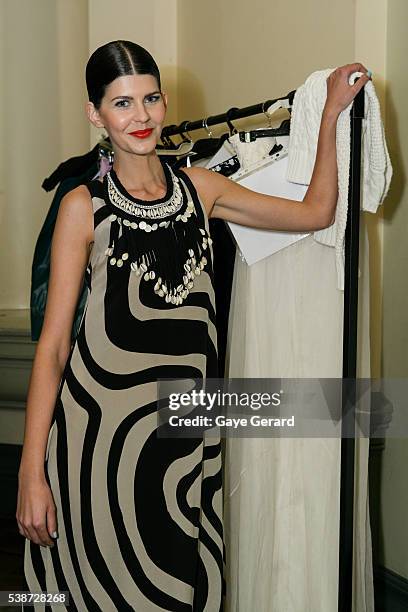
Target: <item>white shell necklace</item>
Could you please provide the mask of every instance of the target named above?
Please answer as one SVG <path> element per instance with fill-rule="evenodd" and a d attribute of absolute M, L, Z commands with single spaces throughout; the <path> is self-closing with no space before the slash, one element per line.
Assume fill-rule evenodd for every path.
<path fill-rule="evenodd" d="M 203 253 L 213 241 L 205 228 L 199 226 L 194 203 L 169 165 L 161 160 L 167 183 L 167 192 L 164 198 L 150 202 L 137 199 L 128 194 L 113 169 L 106 174 L 104 183 L 107 202 L 111 205 L 112 213 L 109 218 L 111 225 L 109 245 L 105 252 L 111 265 L 120 268 L 126 264 L 130 265 L 130 270 L 147 281 L 155 281 L 154 292 L 168 303 L 179 305 L 186 299 L 194 284 L 194 280 L 202 271 L 208 262 Z"/>
<path fill-rule="evenodd" d="M 108 189 L 109 198 L 113 205 L 118 207 L 119 209 L 137 217 L 145 217 L 151 219 L 163 219 L 169 215 L 179 211 L 182 205 L 182 194 L 179 183 L 179 179 L 175 175 L 171 168 L 169 168 L 173 185 L 172 195 L 166 201 L 156 204 L 151 204 L 149 207 L 148 202 L 140 204 L 134 200 L 130 199 L 122 193 L 117 185 L 112 178 L 111 174 L 113 173 L 119 183 L 116 174 L 112 170 L 107 173 Z"/>

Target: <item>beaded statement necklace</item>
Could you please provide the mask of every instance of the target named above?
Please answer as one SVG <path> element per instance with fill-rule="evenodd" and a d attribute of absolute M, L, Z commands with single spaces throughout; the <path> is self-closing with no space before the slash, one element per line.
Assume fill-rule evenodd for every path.
<path fill-rule="evenodd" d="M 194 284 L 195 277 L 199 275 L 208 262 L 203 253 L 213 241 L 206 229 L 199 227 L 194 203 L 187 195 L 183 185 L 166 162 L 162 161 L 167 183 L 167 192 L 164 198 L 151 203 L 135 199 L 126 192 L 113 169 L 106 174 L 104 182 L 106 200 L 113 211 L 109 218 L 111 224 L 109 246 L 105 252 L 111 266 L 121 267 L 129 264 L 131 271 L 146 281 L 154 281 L 154 292 L 168 303 L 179 305 L 186 299 Z"/>

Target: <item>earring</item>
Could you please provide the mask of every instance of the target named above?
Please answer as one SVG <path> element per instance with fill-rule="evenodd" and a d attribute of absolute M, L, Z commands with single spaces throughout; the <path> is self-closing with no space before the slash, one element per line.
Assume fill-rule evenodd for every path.
<path fill-rule="evenodd" d="M 112 167 L 114 159 L 114 152 L 109 146 L 105 139 L 99 142 L 99 149 L 98 153 L 99 161 L 99 170 L 98 175 L 101 179 Z"/>

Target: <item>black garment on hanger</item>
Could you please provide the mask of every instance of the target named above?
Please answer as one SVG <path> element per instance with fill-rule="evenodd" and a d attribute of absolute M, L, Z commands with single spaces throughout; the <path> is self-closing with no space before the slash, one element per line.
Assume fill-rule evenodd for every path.
<path fill-rule="evenodd" d="M 218 364 L 220 377 L 224 377 L 225 369 L 226 353 L 231 296 L 236 250 L 236 246 L 226 222 L 223 219 L 209 218 L 209 228 L 213 242 L 214 264 L 214 284 L 216 308 L 216 317 L 218 344 Z"/>
<path fill-rule="evenodd" d="M 218 152 L 222 145 L 229 135 L 224 133 L 222 136 L 215 138 L 206 138 L 200 139 L 195 142 L 191 152 L 178 158 L 174 163 L 177 169 L 187 165 L 187 158 L 190 157 L 192 162 L 212 157 Z"/>
<path fill-rule="evenodd" d="M 53 190 L 57 185 L 68 179 L 71 179 L 87 173 L 90 167 L 97 163 L 99 155 L 99 143 L 92 150 L 83 155 L 73 157 L 61 163 L 52 173 L 48 178 L 44 179 L 42 186 L 43 189 L 48 192 Z"/>

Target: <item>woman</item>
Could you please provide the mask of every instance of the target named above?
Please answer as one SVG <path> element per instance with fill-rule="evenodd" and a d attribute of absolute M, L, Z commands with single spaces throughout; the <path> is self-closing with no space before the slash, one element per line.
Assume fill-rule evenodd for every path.
<path fill-rule="evenodd" d="M 216 438 L 166 439 L 166 426 L 157 424 L 157 408 L 166 406 L 166 397 L 158 397 L 157 379 L 217 377 L 217 360 L 211 242 L 207 218 L 215 217 L 248 226 L 281 230 L 308 231 L 328 227 L 334 220 L 337 191 L 335 136 L 337 117 L 369 79 L 365 74 L 351 87 L 347 80 L 354 71 L 367 72 L 360 63 L 339 68 L 330 75 L 313 177 L 303 203 L 256 193 L 203 168 L 187 168 L 173 172 L 155 153 L 165 119 L 168 97 L 162 92 L 158 67 L 146 49 L 127 41 L 113 41 L 94 51 L 87 64 L 88 118 L 94 126 L 107 130 L 114 150 L 114 167 L 104 178 L 76 188 L 62 199 L 53 239 L 49 290 L 43 330 L 36 351 L 28 395 L 24 444 L 20 468 L 17 519 L 20 533 L 26 537 L 25 574 L 30 591 L 70 591 L 70 610 L 197 610 L 222 610 L 224 548 L 223 544 L 220 440 Z M 70 347 L 71 328 L 84 275 L 89 288 L 87 304 L 75 344 Z"/>

